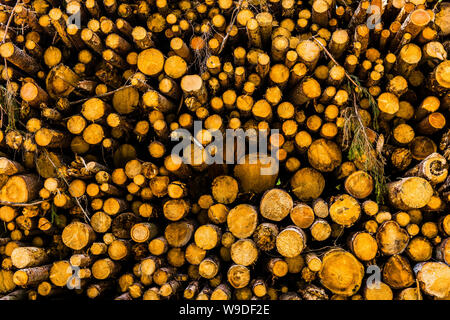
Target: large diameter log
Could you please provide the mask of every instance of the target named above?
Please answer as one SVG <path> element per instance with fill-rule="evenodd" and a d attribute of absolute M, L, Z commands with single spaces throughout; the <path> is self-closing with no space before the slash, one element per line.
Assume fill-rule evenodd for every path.
<path fill-rule="evenodd" d="M 64 229 L 62 233 L 62 240 L 65 245 L 70 248 L 74 250 L 80 250 L 84 248 L 95 240 L 95 233 L 90 225 L 80 222 L 72 222 L 71 224 L 67 225 Z"/>
<path fill-rule="evenodd" d="M 11 160 L 5 157 L 0 157 L 0 174 L 4 174 L 8 176 L 23 172 L 24 170 L 23 166 L 18 162 L 16 161 Z"/>
<path fill-rule="evenodd" d="M 15 267 L 20 269 L 32 267 L 39 266 L 49 261 L 49 258 L 44 249 L 36 247 L 18 247 L 13 250 L 11 256 L 12 263 Z"/>
<path fill-rule="evenodd" d="M 217 202 L 224 204 L 231 204 L 236 200 L 239 190 L 238 182 L 234 178 L 230 176 L 223 175 L 215 178 L 212 183 L 211 189 L 212 195 Z"/>
<path fill-rule="evenodd" d="M 296 226 L 288 226 L 279 233 L 276 239 L 276 247 L 278 252 L 283 256 L 288 258 L 292 258 L 298 256 L 303 250 L 306 246 L 306 235 L 303 230 Z"/>
<path fill-rule="evenodd" d="M 367 197 L 372 193 L 374 186 L 373 178 L 369 174 L 364 171 L 360 170 L 353 173 L 345 179 L 345 188 L 348 193 L 358 199 L 363 199 Z"/>
<path fill-rule="evenodd" d="M 240 238 L 246 238 L 252 235 L 255 230 L 257 226 L 258 216 L 256 209 L 252 206 L 247 204 L 240 204 L 235 207 L 229 211 L 227 218 L 227 225 L 230 231 L 235 237 Z"/>
<path fill-rule="evenodd" d="M 24 51 L 19 48 L 11 42 L 5 42 L 0 47 L 0 55 L 16 66 L 20 69 L 30 74 L 36 74 L 41 68 L 39 64 L 35 60 L 35 59 L 30 56 Z"/>
<path fill-rule="evenodd" d="M 192 236 L 194 232 L 194 228 L 193 224 L 187 221 L 181 221 L 172 223 L 167 226 L 164 233 L 166 239 L 169 244 L 174 247 L 183 247 L 188 243 Z"/>
<path fill-rule="evenodd" d="M 242 239 L 235 242 L 230 248 L 231 258 L 236 264 L 245 266 L 249 266 L 255 263 L 258 257 L 258 250 L 256 244 L 252 240 L 248 239 Z"/>
<path fill-rule="evenodd" d="M 425 206 L 430 200 L 433 194 L 433 190 L 429 182 L 423 178 L 417 177 L 411 177 L 407 178 L 404 178 L 398 181 L 387 184 L 388 191 L 388 195 L 389 199 L 393 206 L 401 210 L 417 209 Z"/>
<path fill-rule="evenodd" d="M 342 160 L 342 156 L 341 151 L 337 144 L 332 141 L 325 139 L 316 139 L 310 146 L 308 150 L 308 160 L 311 166 L 317 170 L 324 172 L 328 172 L 332 171 L 341 164 Z"/>
<path fill-rule="evenodd" d="M 1 294 L 5 294 L 12 291 L 16 288 L 16 285 L 13 280 L 13 272 L 8 270 L 1 269 L 0 272 L 0 292 Z"/>
<path fill-rule="evenodd" d="M 14 277 L 13 279 L 16 284 L 21 286 L 34 285 L 38 284 L 43 281 L 48 279 L 50 271 L 52 265 L 50 264 L 48 265 L 35 267 L 23 269 L 19 270 L 14 273 Z"/>
<path fill-rule="evenodd" d="M 427 294 L 433 296 L 437 298 L 445 298 L 450 296 L 450 267 L 442 262 L 426 262 L 418 264 L 413 268 L 415 273 L 421 289 Z"/>
<path fill-rule="evenodd" d="M 378 246 L 377 242 L 371 234 L 367 232 L 357 232 L 350 236 L 349 242 L 349 246 L 351 250 L 355 255 L 359 259 L 363 261 L 369 261 L 375 258 L 378 251 Z"/>
<path fill-rule="evenodd" d="M 360 288 L 364 274 L 364 266 L 350 253 L 341 249 L 332 249 L 323 256 L 322 263 L 322 268 L 319 272 L 319 277 L 322 284 L 333 293 L 345 296 L 350 296 L 356 293 Z"/>
<path fill-rule="evenodd" d="M 80 79 L 78 75 L 73 72 L 70 68 L 62 64 L 58 64 L 50 70 L 46 78 L 46 86 L 47 92 L 53 99 L 57 99 L 61 97 L 66 97 L 77 88 Z"/>
<path fill-rule="evenodd" d="M 350 227 L 355 224 L 361 215 L 361 207 L 358 201 L 351 196 L 346 194 L 344 194 L 336 197 L 332 197 L 332 203 L 329 209 L 329 213 L 332 220 L 336 223 L 342 226 L 346 227 Z"/>
<path fill-rule="evenodd" d="M 0 192 L 1 193 L 0 197 L 1 201 L 19 203 L 23 203 L 31 201 L 37 197 L 41 186 L 38 176 L 33 174 L 27 174 L 25 175 L 18 175 L 12 176 L 8 179 L 7 183 L 3 186 Z"/>
<path fill-rule="evenodd" d="M 260 193 L 274 187 L 278 174 L 278 165 L 275 164 L 276 159 L 270 156 L 252 153 L 252 154 L 247 155 L 241 160 L 237 164 L 234 169 L 234 175 L 240 183 L 243 192 L 251 192 Z"/>
<path fill-rule="evenodd" d="M 292 192 L 302 201 L 309 201 L 318 198 L 322 193 L 324 189 L 325 185 L 325 179 L 321 173 L 312 168 L 302 168 L 296 172 L 292 178 L 290 183 L 292 188 Z"/>
<path fill-rule="evenodd" d="M 263 217 L 270 220 L 275 221 L 280 221 L 288 215 L 291 210 L 293 206 L 293 202 L 292 198 L 288 193 L 281 189 L 272 189 L 265 192 L 261 199 L 260 206 L 260 212 Z"/>
<path fill-rule="evenodd" d="M 131 87 L 126 87 L 116 91 L 113 96 L 112 104 L 114 109 L 120 114 L 128 114 L 136 110 L 139 103 L 139 93 L 135 88 Z"/>
<path fill-rule="evenodd" d="M 154 48 L 150 48 L 142 51 L 138 54 L 137 66 L 139 70 L 146 75 L 151 76 L 156 76 L 163 70 L 165 59 L 162 53 L 158 50 Z"/>
<path fill-rule="evenodd" d="M 405 288 L 410 286 L 414 283 L 414 279 L 413 272 L 409 263 L 407 259 L 400 255 L 393 255 L 387 261 L 383 268 L 383 280 L 392 288 L 396 289 L 400 289 Z"/>
<path fill-rule="evenodd" d="M 447 238 L 443 240 L 439 246 L 436 251 L 436 258 L 441 261 L 447 264 L 448 265 L 450 265 L 450 238 Z"/>
<path fill-rule="evenodd" d="M 443 156 L 438 153 L 432 153 L 419 163 L 419 164 L 407 171 L 406 176 L 417 176 L 425 179 L 429 181 L 433 185 L 435 185 L 444 182 L 448 175 L 448 165 L 447 161 Z"/>
<path fill-rule="evenodd" d="M 409 242 L 409 236 L 406 230 L 400 227 L 400 225 L 396 221 L 390 220 L 385 222 L 378 228 L 377 232 L 376 237 L 380 251 L 386 255 L 390 255 L 401 254 L 406 248 Z"/>
<path fill-rule="evenodd" d="M 450 60 L 445 60 L 438 65 L 433 71 L 429 78 L 429 82 L 428 84 L 430 89 L 437 94 L 442 95 L 450 89 L 450 83 L 449 79 L 450 69 Z"/>

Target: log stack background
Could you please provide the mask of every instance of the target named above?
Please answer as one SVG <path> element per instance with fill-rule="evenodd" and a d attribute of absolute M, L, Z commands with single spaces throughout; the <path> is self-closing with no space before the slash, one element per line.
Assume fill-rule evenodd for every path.
<path fill-rule="evenodd" d="M 296 1 L 292 0 L 123 1 L 109 0 L 2 0 L 0 8 L 1 101 L 0 162 L 0 296 L 0 300 L 74 298 L 131 300 L 178 299 L 285 299 L 405 299 L 450 299 L 450 179 L 447 174 L 450 151 L 449 109 L 450 105 L 450 63 L 448 59 L 450 6 L 446 1 L 406 0 L 371 1 L 333 0 Z M 275 173 L 260 175 L 267 162 L 250 153 L 241 164 L 207 164 L 203 153 L 194 153 L 211 144 L 215 134 L 238 128 L 267 130 L 268 145 L 281 165 Z M 175 143 L 171 139 L 178 128 L 193 132 L 195 120 L 202 120 L 203 128 L 188 145 L 195 161 L 191 164 L 182 163 L 170 152 Z M 379 271 L 381 283 L 371 285 L 370 276 Z M 378 9 L 380 20 L 372 15 Z"/>

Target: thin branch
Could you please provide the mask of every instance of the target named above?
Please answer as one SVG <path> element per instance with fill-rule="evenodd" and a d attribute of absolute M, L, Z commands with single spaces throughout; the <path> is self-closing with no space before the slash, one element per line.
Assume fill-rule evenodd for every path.
<path fill-rule="evenodd" d="M 47 200 L 41 200 L 37 201 L 28 203 L 18 203 L 6 201 L 0 201 L 0 205 L 12 206 L 21 207 L 25 207 L 34 206 L 42 203 Z"/>
<path fill-rule="evenodd" d="M 237 18 L 237 16 L 239 13 L 240 12 L 243 1 L 244 0 L 240 0 L 237 9 L 236 7 L 237 13 L 235 12 L 233 16 L 232 21 L 228 28 L 230 28 L 229 29 L 222 42 L 220 48 L 218 52 L 218 54 L 220 54 L 224 48 L 227 41 L 231 32 L 232 28 L 234 25 Z"/>
<path fill-rule="evenodd" d="M 312 38 L 317 44 L 319 44 L 324 51 L 331 60 L 338 66 L 340 66 L 340 65 L 335 59 L 329 51 L 323 46 L 321 42 L 316 39 L 314 35 Z M 352 82 L 356 87 L 360 87 L 359 86 L 351 77 L 344 68 L 344 73 L 348 80 Z"/>
<path fill-rule="evenodd" d="M 4 31 L 4 35 L 2 40 L 1 43 L 4 43 L 6 39 L 7 34 L 9 27 L 14 15 L 14 11 L 17 5 L 19 4 L 20 0 L 17 0 L 14 6 L 11 10 L 11 13 L 9 17 Z"/>
<path fill-rule="evenodd" d="M 74 105 L 78 104 L 83 103 L 88 100 L 94 98 L 100 98 L 109 96 L 121 90 L 126 88 L 133 87 L 133 85 L 127 85 L 117 89 L 107 92 L 103 94 L 98 95 L 87 98 L 82 99 L 75 101 L 70 102 L 70 105 Z"/>

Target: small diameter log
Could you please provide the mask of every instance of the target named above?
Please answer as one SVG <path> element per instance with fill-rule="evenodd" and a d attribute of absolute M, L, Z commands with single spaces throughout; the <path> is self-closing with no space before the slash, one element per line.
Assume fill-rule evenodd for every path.
<path fill-rule="evenodd" d="M 277 225 L 270 223 L 263 223 L 258 226 L 253 234 L 254 241 L 259 249 L 265 251 L 269 251 L 273 249 L 276 244 L 276 239 L 278 235 L 279 231 Z"/>
<path fill-rule="evenodd" d="M 204 82 L 199 75 L 186 75 L 181 79 L 180 86 L 182 90 L 187 97 L 191 96 L 195 98 L 200 104 L 205 104 L 208 98 L 208 94 Z"/>
<path fill-rule="evenodd" d="M 312 206 L 315 215 L 320 218 L 326 218 L 329 214 L 329 209 L 328 204 L 324 199 L 318 198 L 313 201 Z"/>
<path fill-rule="evenodd" d="M 429 260 L 432 256 L 433 250 L 433 246 L 427 238 L 418 236 L 420 237 L 414 237 L 409 243 L 406 249 L 406 253 L 410 259 L 416 262 L 420 262 Z M 438 256 L 439 251 L 437 251 L 435 256 Z"/>
<path fill-rule="evenodd" d="M 172 221 L 177 221 L 183 218 L 188 214 L 190 210 L 190 206 L 188 202 L 186 200 L 182 199 L 171 199 L 164 203 L 163 209 L 164 217 L 169 220 Z"/>
<path fill-rule="evenodd" d="M 284 277 L 288 272 L 288 265 L 286 261 L 280 258 L 274 258 L 270 259 L 267 265 L 268 270 L 276 277 Z"/>
<path fill-rule="evenodd" d="M 330 237 L 331 235 L 331 227 L 329 223 L 325 220 L 321 219 L 316 219 L 310 228 L 312 238 L 317 241 L 324 241 Z"/>
<path fill-rule="evenodd" d="M 69 279 L 72 275 L 72 268 L 69 262 L 64 260 L 60 261 L 58 261 L 54 262 L 50 270 L 50 274 L 49 278 L 50 280 L 55 286 L 62 287 L 66 286 Z"/>
<path fill-rule="evenodd" d="M 371 284 L 366 286 L 363 293 L 365 300 L 393 300 L 393 293 L 390 287 L 386 284 L 382 282 L 380 282 L 376 284 Z"/>
<path fill-rule="evenodd" d="M 221 233 L 220 228 L 215 225 L 211 224 L 207 224 L 199 227 L 196 231 L 194 235 L 194 240 L 196 245 L 200 248 L 204 250 L 210 250 L 216 247 L 220 242 L 221 237 Z"/>
<path fill-rule="evenodd" d="M 215 256 L 211 256 L 206 258 L 199 264 L 199 273 L 202 277 L 207 279 L 211 279 L 215 277 L 219 271 L 220 265 L 219 259 Z"/>
<path fill-rule="evenodd" d="M 49 98 L 47 93 L 37 84 L 33 81 L 26 82 L 21 88 L 20 92 L 20 96 L 31 106 L 34 107 L 38 107 L 43 103 L 47 103 Z"/>
<path fill-rule="evenodd" d="M 112 288 L 111 282 L 107 281 L 104 281 L 93 284 L 89 285 L 89 286 L 86 290 L 86 294 L 89 298 L 93 299 L 98 297 L 105 293 L 107 291 L 111 290 Z"/>
<path fill-rule="evenodd" d="M 242 265 L 238 265 L 236 264 L 229 267 L 227 274 L 227 279 L 233 288 L 237 289 L 246 287 L 249 283 L 251 279 L 250 274 L 250 269 Z"/>
<path fill-rule="evenodd" d="M 167 113 L 173 111 L 176 107 L 174 103 L 168 99 L 166 98 L 157 91 L 155 90 L 149 90 L 142 96 L 143 102 L 145 106 L 153 109 L 158 110 L 164 113 Z"/>
<path fill-rule="evenodd" d="M 127 213 L 123 213 L 119 215 L 114 218 L 111 227 L 111 231 L 115 237 L 123 239 L 129 239 L 130 237 L 130 233 L 133 225 L 137 223 L 139 219 L 134 213 L 128 212 Z"/>
<path fill-rule="evenodd" d="M 34 137 L 37 145 L 44 147 L 50 148 L 54 148 L 67 146 L 68 141 L 68 137 L 63 133 L 52 129 L 45 128 L 41 128 L 36 132 Z"/>
<path fill-rule="evenodd" d="M 117 239 L 116 239 L 108 246 L 108 250 L 107 251 L 110 258 L 115 261 L 125 260 L 129 257 L 131 256 L 131 244 L 129 240 Z"/>
<path fill-rule="evenodd" d="M 112 218 L 107 214 L 101 211 L 99 211 L 92 215 L 90 223 L 94 231 L 98 233 L 104 233 L 108 231 L 111 226 L 112 220 Z"/>
<path fill-rule="evenodd" d="M 19 162 L 11 160 L 5 157 L 0 157 L 0 174 L 4 174 L 5 175 L 10 176 L 14 175 L 18 173 L 22 173 L 25 169 L 24 168 Z"/>
<path fill-rule="evenodd" d="M 450 71 L 450 60 L 445 60 L 438 65 L 433 71 L 428 80 L 428 85 L 431 90 L 432 91 L 439 95 L 443 95 L 450 87 L 450 83 L 447 76 Z"/>
<path fill-rule="evenodd" d="M 448 266 L 450 263 L 450 238 L 447 238 L 443 240 L 437 249 L 436 254 L 436 258 L 441 261 L 447 264 Z M 421 261 L 425 261 L 428 259 L 424 259 Z"/>
<path fill-rule="evenodd" d="M 1 297 L 0 300 L 5 301 L 12 301 L 23 300 L 26 298 L 27 294 L 26 290 L 20 289 L 13 291 L 8 294 Z"/>
<path fill-rule="evenodd" d="M 395 67 L 396 71 L 407 78 L 416 67 L 422 58 L 422 52 L 419 46 L 411 43 L 402 47 L 399 54 Z"/>
<path fill-rule="evenodd" d="M 75 254 L 73 255 L 72 255 L 69 261 L 72 266 L 77 266 L 81 268 L 83 268 L 91 265 L 93 261 L 92 257 L 86 254 Z"/>
<path fill-rule="evenodd" d="M 445 116 L 441 113 L 437 112 L 433 112 L 425 117 L 418 125 L 418 132 L 422 134 L 430 135 L 442 129 L 446 124 L 446 120 Z"/>
<path fill-rule="evenodd" d="M 150 240 L 156 236 L 158 232 L 158 229 L 156 225 L 152 223 L 136 223 L 131 229 L 130 234 L 133 241 L 140 243 L 145 242 Z"/>
<path fill-rule="evenodd" d="M 345 296 L 350 296 L 359 290 L 364 274 L 364 266 L 350 253 L 341 249 L 332 249 L 325 254 L 322 259 L 322 268 L 318 274 L 321 282 L 325 287 L 334 293 Z"/>

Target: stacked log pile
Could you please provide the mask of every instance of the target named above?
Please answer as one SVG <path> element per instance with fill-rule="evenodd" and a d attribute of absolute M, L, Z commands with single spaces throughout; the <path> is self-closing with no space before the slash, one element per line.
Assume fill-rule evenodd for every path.
<path fill-rule="evenodd" d="M 450 158 L 450 130 L 448 125 L 450 104 L 449 3 L 432 0 L 353 1 L 349 0 L 231 0 L 179 1 L 157 0 L 0 0 L 1 109 L 0 154 L 0 300 L 79 298 L 129 300 L 189 299 L 194 300 L 254 300 L 397 299 L 401 300 L 450 299 L 450 178 L 447 171 Z M 210 163 L 207 159 L 222 151 L 214 147 L 215 137 L 223 137 L 229 129 L 258 130 L 246 137 L 250 141 L 265 138 L 270 155 L 248 152 L 242 157 L 232 152 L 231 161 Z M 182 128 L 192 134 L 184 149 L 187 159 L 172 153 Z M 202 121 L 202 130 L 195 131 L 196 121 Z M 268 164 L 280 164 L 266 173 Z"/>

